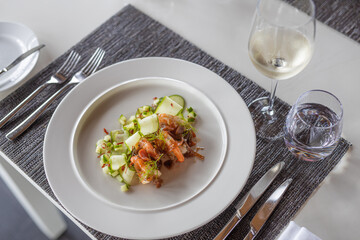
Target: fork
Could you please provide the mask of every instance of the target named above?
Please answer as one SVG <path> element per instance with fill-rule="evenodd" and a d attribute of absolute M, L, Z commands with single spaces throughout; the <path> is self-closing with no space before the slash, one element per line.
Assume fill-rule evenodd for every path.
<path fill-rule="evenodd" d="M 48 81 L 44 83 L 35 90 L 26 98 L 18 105 L 4 117 L 0 120 L 0 128 L 4 125 L 22 108 L 38 94 L 45 88 L 49 85 L 56 84 L 60 84 L 64 82 L 69 79 L 71 71 L 74 69 L 78 62 L 80 58 L 80 56 L 77 52 L 73 51 L 71 51 L 71 52 L 63 64 L 54 75 L 52 75 Z"/>
<path fill-rule="evenodd" d="M 37 109 L 27 118 L 9 133 L 5 136 L 10 140 L 13 140 L 20 135 L 35 122 L 35 121 L 47 108 L 59 95 L 71 86 L 79 83 L 96 71 L 103 58 L 105 54 L 104 50 L 98 47 L 95 52 L 88 61 L 86 65 L 78 72 L 74 75 L 70 81 L 55 93 Z"/>

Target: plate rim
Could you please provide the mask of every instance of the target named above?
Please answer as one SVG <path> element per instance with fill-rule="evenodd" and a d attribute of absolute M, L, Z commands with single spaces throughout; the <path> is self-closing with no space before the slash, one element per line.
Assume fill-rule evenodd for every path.
<path fill-rule="evenodd" d="M 76 121 L 72 130 L 72 135 L 70 145 L 70 150 L 72 153 L 72 165 L 73 169 L 80 181 L 88 190 L 90 192 L 101 200 L 117 208 L 122 208 L 126 210 L 133 211 L 142 211 L 146 212 L 151 211 L 161 211 L 170 208 L 175 207 L 185 202 L 190 200 L 198 194 L 205 190 L 217 176 L 224 163 L 228 146 L 228 130 L 226 126 L 225 122 L 219 110 L 212 100 L 207 98 L 200 90 L 196 88 L 188 83 L 175 79 L 171 78 L 157 77 L 144 77 L 140 78 L 133 79 L 118 83 L 103 91 L 92 99 L 92 100 L 82 111 Z M 74 149 L 78 131 L 79 125 L 89 110 L 97 101 L 102 100 L 101 98 L 109 98 L 105 96 L 125 85 L 132 84 L 146 84 L 151 85 L 151 83 L 145 82 L 149 80 L 149 79 L 154 80 L 167 81 L 171 81 L 174 85 L 180 84 L 194 89 L 206 97 L 208 102 L 212 104 L 215 109 L 215 114 L 218 115 L 220 121 L 222 137 L 224 146 L 221 149 L 221 162 L 217 165 L 217 169 L 211 176 L 206 185 L 202 186 L 200 190 L 196 190 L 195 193 L 183 200 L 177 203 L 169 204 L 169 206 L 162 207 L 158 207 L 154 209 L 136 209 L 132 207 L 125 207 L 115 203 L 100 196 L 100 194 L 89 185 L 81 176 L 81 171 L 77 168 L 79 168 L 76 163 L 75 156 L 76 155 Z"/>
<path fill-rule="evenodd" d="M 223 196 L 227 194 L 228 195 L 228 199 L 217 207 L 216 213 L 211 214 L 205 213 L 206 217 L 202 217 L 195 225 L 181 226 L 180 231 L 178 227 L 171 229 L 166 233 L 162 232 L 149 237 L 152 238 L 161 238 L 170 237 L 185 233 L 202 226 L 211 221 L 222 212 L 234 201 L 245 185 L 253 167 L 255 158 L 256 148 L 256 137 L 252 119 L 244 101 L 232 86 L 226 82 L 223 78 L 210 70 L 198 64 L 181 59 L 165 57 L 146 57 L 142 58 L 134 58 L 111 65 L 99 71 L 90 77 L 100 76 L 106 71 L 111 72 L 110 68 L 121 68 L 127 65 L 146 64 L 152 64 L 165 63 L 179 65 L 186 67 L 198 69 L 202 74 L 215 79 L 216 84 L 220 84 L 228 90 L 226 91 L 231 91 L 231 94 L 239 100 L 239 104 L 244 108 L 246 116 L 242 116 L 246 121 L 247 127 L 246 131 L 252 134 L 246 137 L 246 144 L 250 143 L 250 147 L 253 151 L 249 150 L 247 154 L 249 158 L 246 167 L 246 173 L 238 177 L 244 181 L 236 185 L 236 191 L 232 192 L 227 189 L 223 189 Z M 51 179 L 52 176 L 49 176 L 48 148 L 49 140 L 52 129 L 52 125 L 56 124 L 56 117 L 59 112 L 73 94 L 69 93 L 59 105 L 49 123 L 45 136 L 43 153 L 44 155 L 44 163 L 45 173 L 50 186 L 56 197 L 64 207 L 68 211 L 78 219 L 87 225 L 101 232 L 106 232 L 106 234 L 128 238 L 133 238 L 144 239 L 149 238 L 148 235 L 134 236 L 132 232 L 127 234 L 123 233 L 119 235 L 118 231 L 108 230 L 104 231 L 103 227 L 95 226 L 94 227 L 93 222 L 98 223 L 98 219 L 89 218 L 85 220 L 81 217 L 76 216 L 76 209 L 69 210 L 69 209 L 63 201 L 63 196 L 59 196 L 55 189 L 57 185 Z M 219 185 L 218 180 L 221 173 L 223 177 L 229 178 L 229 176 L 224 176 L 223 173 L 225 167 L 229 170 L 228 161 L 235 161 L 231 159 L 224 162 L 224 164 L 214 181 L 216 181 L 216 185 Z M 229 158 L 231 151 L 238 151 L 235 149 L 231 150 L 232 145 L 231 140 L 232 136 L 228 136 L 229 147 L 225 157 Z M 213 183 L 206 189 L 205 193 L 209 191 L 214 192 L 214 188 Z M 203 200 L 204 196 L 196 197 L 196 203 Z M 229 129 L 228 120 L 224 117 L 225 124 L 228 130 Z M 188 203 L 179 206 L 183 208 L 189 208 Z M 85 85 L 88 80 L 81 83 L 77 86 Z M 170 214 L 165 211 L 160 213 L 163 215 Z M 220 107 L 216 104 L 220 110 L 220 114 L 224 115 Z M 135 215 L 130 217 L 139 217 L 139 215 L 133 214 Z M 203 91 L 208 98 L 208 94 Z M 176 78 L 178 81 L 183 79 Z M 170 215 L 175 213 L 171 212 Z"/>

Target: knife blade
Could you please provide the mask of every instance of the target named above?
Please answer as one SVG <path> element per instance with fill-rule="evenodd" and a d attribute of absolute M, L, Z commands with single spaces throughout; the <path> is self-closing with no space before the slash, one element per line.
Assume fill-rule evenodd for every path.
<path fill-rule="evenodd" d="M 271 195 L 261 207 L 254 217 L 253 218 L 250 223 L 250 230 L 244 239 L 245 240 L 251 240 L 255 238 L 255 237 L 260 231 L 280 201 L 281 201 L 282 197 L 286 191 L 292 181 L 292 179 L 288 179 L 282 183 Z"/>
<path fill-rule="evenodd" d="M 20 62 L 26 58 L 33 53 L 46 46 L 43 44 L 40 45 L 35 47 L 29 50 L 22 54 L 18 57 L 10 64 L 6 67 L 1 70 L 0 71 L 0 75 L 8 71 Z"/>
<path fill-rule="evenodd" d="M 235 207 L 237 211 L 234 215 L 228 222 L 214 239 L 215 240 L 222 240 L 226 238 L 229 234 L 247 213 L 253 206 L 269 186 L 280 172 L 283 168 L 285 164 L 284 162 L 279 162 L 270 169 L 268 171 L 251 189 L 239 202 Z"/>

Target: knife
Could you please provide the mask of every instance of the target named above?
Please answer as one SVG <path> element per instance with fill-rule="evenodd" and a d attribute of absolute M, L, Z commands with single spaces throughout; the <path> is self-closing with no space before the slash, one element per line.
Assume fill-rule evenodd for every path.
<path fill-rule="evenodd" d="M 26 58 L 33 53 L 46 46 L 43 44 L 42 44 L 38 46 L 33 48 L 22 54 L 17 58 L 9 65 L 1 70 L 0 71 L 0 76 L 3 73 L 8 71 L 20 62 Z"/>
<path fill-rule="evenodd" d="M 253 206 L 276 177 L 283 168 L 285 164 L 284 162 L 279 162 L 270 169 L 268 171 L 251 189 L 239 202 L 235 207 L 237 211 L 234 215 L 219 233 L 213 240 L 220 240 L 225 239 L 234 228 L 241 220 Z"/>
<path fill-rule="evenodd" d="M 282 197 L 292 181 L 292 179 L 288 179 L 279 186 L 271 195 L 262 206 L 253 218 L 250 223 L 250 230 L 244 239 L 245 240 L 250 240 L 254 239 L 266 222 L 282 198 Z"/>

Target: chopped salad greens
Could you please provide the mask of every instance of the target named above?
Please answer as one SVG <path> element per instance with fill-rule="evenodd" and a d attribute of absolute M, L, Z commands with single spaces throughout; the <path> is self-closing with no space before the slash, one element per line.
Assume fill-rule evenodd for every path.
<path fill-rule="evenodd" d="M 110 131 L 104 130 L 105 136 L 96 143 L 96 153 L 100 161 L 100 165 L 104 173 L 116 178 L 120 182 L 124 184 L 120 187 L 122 191 L 128 191 L 136 178 L 141 184 L 153 183 L 158 187 L 162 186 L 161 171 L 162 166 L 169 168 L 176 162 L 182 162 L 189 157 L 196 157 L 204 160 L 204 156 L 198 153 L 199 148 L 194 150 L 197 144 L 195 130 L 193 126 L 197 116 L 192 107 L 185 108 L 185 101 L 183 97 L 179 95 L 172 95 L 159 98 L 155 97 L 152 105 L 145 105 L 138 108 L 135 113 L 127 118 L 125 115 L 121 114 L 118 120 L 119 124 L 119 129 Z M 187 113 L 185 118 L 184 116 L 185 111 Z"/>

